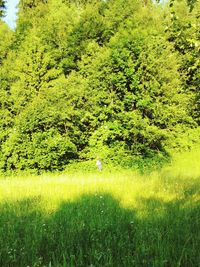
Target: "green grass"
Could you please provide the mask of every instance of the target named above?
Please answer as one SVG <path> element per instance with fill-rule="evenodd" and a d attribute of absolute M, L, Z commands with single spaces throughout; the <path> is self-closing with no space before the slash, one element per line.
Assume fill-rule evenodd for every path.
<path fill-rule="evenodd" d="M 0 267 L 67 267 L 71 266 L 94 267 L 100 266 L 127 267 L 161 267 L 186 266 L 184 267 L 200 266 L 200 163 L 200 154 L 198 150 L 175 157 L 172 165 L 167 166 L 160 171 L 145 175 L 141 175 L 132 171 L 111 172 L 107 171 L 100 173 L 77 174 L 73 173 L 58 175 L 19 177 L 0 179 Z"/>

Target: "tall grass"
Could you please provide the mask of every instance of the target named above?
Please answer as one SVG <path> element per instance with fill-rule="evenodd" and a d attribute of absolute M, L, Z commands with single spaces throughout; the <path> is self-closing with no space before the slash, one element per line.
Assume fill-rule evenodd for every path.
<path fill-rule="evenodd" d="M 0 179 L 0 267 L 34 267 L 95 266 L 130 267 L 134 266 L 155 267 L 170 266 L 184 267 L 200 266 L 200 180 L 200 154 L 197 150 L 176 157 L 173 163 L 160 171 L 145 175 L 141 175 L 132 171 L 124 171 L 116 172 L 105 171 L 101 173 L 81 174 L 71 173 L 57 176 L 53 175 L 35 177 L 31 176 L 26 178 L 18 177 Z"/>

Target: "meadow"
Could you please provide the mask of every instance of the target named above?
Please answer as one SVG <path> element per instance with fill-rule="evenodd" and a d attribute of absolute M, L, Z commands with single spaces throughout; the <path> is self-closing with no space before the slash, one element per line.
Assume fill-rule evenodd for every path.
<path fill-rule="evenodd" d="M 175 157 L 172 163 L 159 170 L 146 174 L 141 174 L 132 170 L 115 171 L 107 170 L 100 172 L 73 172 L 57 175 L 47 175 L 23 177 L 1 177 L 0 182 L 0 267 L 7 267 L 99 267 L 111 266 L 116 267 L 149 267 L 178 267 L 183 266 L 187 267 L 200 266 L 200 163 L 200 152 L 196 150 Z"/>

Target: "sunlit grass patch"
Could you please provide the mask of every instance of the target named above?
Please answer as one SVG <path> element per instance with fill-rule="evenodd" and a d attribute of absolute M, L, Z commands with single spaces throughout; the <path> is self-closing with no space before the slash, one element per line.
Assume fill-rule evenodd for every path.
<path fill-rule="evenodd" d="M 174 155 L 172 163 L 167 166 L 168 167 L 163 168 L 162 172 L 162 176 L 164 176 L 166 174 L 167 177 L 171 176 L 174 177 L 179 177 L 182 179 L 184 178 L 195 179 L 200 177 L 200 155 L 199 148 L 196 148 L 196 149 L 179 154 L 176 154 Z"/>
<path fill-rule="evenodd" d="M 194 167 L 197 162 L 190 160 L 190 153 L 187 161 L 184 155 L 185 164 L 178 157 L 174 163 L 157 172 L 144 175 L 128 170 L 119 172 L 69 173 L 57 175 L 48 175 L 24 177 L 13 177 L 0 180 L 0 266 L 7 267 L 18 267 L 31 266 L 38 267 L 51 266 L 55 267 L 74 266 L 131 266 L 158 266 L 198 266 L 200 259 L 199 251 L 200 243 L 200 182 L 197 168 L 194 173 Z M 187 171 L 187 175 L 183 174 Z"/>

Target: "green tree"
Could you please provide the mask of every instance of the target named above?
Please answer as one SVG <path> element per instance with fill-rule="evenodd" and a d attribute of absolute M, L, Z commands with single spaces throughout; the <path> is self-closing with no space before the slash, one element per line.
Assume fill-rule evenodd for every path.
<path fill-rule="evenodd" d="M 199 122 L 199 35 L 199 4 L 191 2 L 186 3 L 182 1 L 171 3 L 171 8 L 148 1 L 139 2 L 130 0 L 89 1 L 50 0 L 21 0 L 19 4 L 19 14 L 16 31 L 12 32 L 0 21 L 0 117 L 1 121 L 0 150 L 0 168 L 4 171 L 15 170 L 61 170 L 71 161 L 77 159 L 89 159 L 100 156 L 117 160 L 127 159 L 132 160 L 140 155 L 144 157 L 160 153 L 166 154 L 166 150 L 189 128 L 195 128 Z"/>
<path fill-rule="evenodd" d="M 13 124 L 14 117 L 12 112 L 13 108 L 13 103 L 11 97 L 11 88 L 12 76 L 10 72 L 10 71 L 12 64 L 11 54 L 10 51 L 12 47 L 13 41 L 13 37 L 14 39 L 13 33 L 9 28 L 4 22 L 0 21 L 0 122 L 1 120 L 0 127 L 0 155 L 1 159 L 2 159 L 2 145 L 5 141 L 9 133 L 9 131 Z M 0 165 L 1 167 L 2 160 L 1 160 L 0 161 Z"/>
<path fill-rule="evenodd" d="M 5 2 L 6 4 L 5 0 L 0 0 L 0 19 L 3 15 L 4 17 L 5 11 L 5 7 L 6 9 Z"/>
<path fill-rule="evenodd" d="M 171 11 L 171 19 L 169 23 L 167 28 L 168 40 L 173 44 L 176 51 L 178 51 L 182 63 L 180 66 L 180 72 L 182 75 L 182 86 L 184 90 L 188 95 L 191 100 L 188 107 L 192 116 L 199 125 L 200 123 L 199 116 L 200 104 L 199 87 L 200 75 L 199 71 L 200 65 L 199 59 L 200 53 L 200 35 L 199 28 L 200 18 L 199 13 L 200 7 L 199 2 L 193 1 L 184 2 L 186 1 L 177 2 L 179 1 L 175 1 L 171 3 L 170 13 Z"/>
<path fill-rule="evenodd" d="M 25 11 L 25 10 L 34 8 L 41 4 L 43 4 L 47 3 L 47 0 L 21 0 L 20 3 L 19 7 L 23 10 Z"/>
<path fill-rule="evenodd" d="M 16 110 L 16 114 L 19 114 L 24 107 L 38 95 L 38 93 L 44 89 L 52 87 L 52 83 L 60 74 L 60 69 L 56 68 L 54 59 L 51 54 L 48 50 L 48 46 L 42 43 L 38 37 L 34 35 L 30 36 L 24 41 L 22 46 L 18 52 L 16 59 L 14 63 L 14 68 L 12 71 L 12 73 L 15 78 L 15 82 L 12 86 L 12 95 L 15 102 L 14 109 Z"/>
<path fill-rule="evenodd" d="M 157 24 L 157 19 L 153 21 L 149 18 L 146 22 L 145 29 L 143 24 L 134 29 L 135 18 L 131 18 L 127 22 L 126 28 L 121 28 L 116 35 L 112 37 L 107 47 L 102 48 L 96 43 L 91 43 L 88 47 L 88 51 L 82 58 L 80 65 L 81 72 L 84 77 L 88 79 L 88 87 L 91 97 L 87 100 L 93 108 L 90 125 L 95 125 L 89 142 L 95 152 L 88 153 L 91 155 L 98 154 L 97 150 L 104 152 L 100 147 L 104 147 L 105 153 L 117 154 L 119 147 L 124 149 L 124 153 L 148 155 L 154 151 L 164 151 L 167 139 L 173 136 L 169 133 L 185 127 L 190 127 L 193 123 L 190 117 L 187 113 L 187 96 L 181 89 L 180 76 L 178 71 L 179 67 L 179 62 L 176 55 L 173 51 L 173 47 L 167 43 L 164 36 L 159 36 L 159 27 L 155 36 L 153 24 Z M 146 10 L 143 15 L 143 20 L 147 14 Z M 85 151 L 89 151 L 87 147 Z"/>

